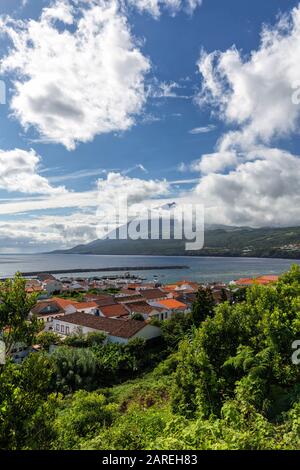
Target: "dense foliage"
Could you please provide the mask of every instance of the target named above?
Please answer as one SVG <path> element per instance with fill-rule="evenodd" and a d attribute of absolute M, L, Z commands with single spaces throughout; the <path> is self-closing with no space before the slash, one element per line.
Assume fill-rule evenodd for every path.
<path fill-rule="evenodd" d="M 9 355 L 14 345 L 19 343 L 28 346 L 32 345 L 36 334 L 42 327 L 38 320 L 34 318 L 30 321 L 28 321 L 29 314 L 36 301 L 36 294 L 27 294 L 26 289 L 26 281 L 18 272 L 13 279 L 8 279 L 4 282 L 0 282 L 0 332 L 2 332 L 2 338 L 5 344 L 6 354 Z"/>
<path fill-rule="evenodd" d="M 200 291 L 191 315 L 178 317 L 162 324 L 163 339 L 160 343 L 149 345 L 137 340 L 126 345 L 107 344 L 100 338 L 89 338 L 80 343 L 80 338 L 73 338 L 67 345 L 59 346 L 50 355 L 44 352 L 31 355 L 21 366 L 9 363 L 1 369 L 0 406 L 0 448 L 5 449 L 163 449 L 167 450 L 180 449 L 300 449 L 300 364 L 292 360 L 294 342 L 300 339 L 300 269 L 294 266 L 277 284 L 267 287 L 255 286 L 245 290 L 245 297 L 231 304 L 224 302 L 213 310 L 209 293 Z"/>

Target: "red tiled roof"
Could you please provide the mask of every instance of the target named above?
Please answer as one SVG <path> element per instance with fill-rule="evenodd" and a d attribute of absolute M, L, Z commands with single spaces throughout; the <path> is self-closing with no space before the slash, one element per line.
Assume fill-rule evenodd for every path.
<path fill-rule="evenodd" d="M 108 318 L 111 317 L 117 317 L 128 316 L 129 313 L 127 309 L 121 304 L 116 304 L 112 305 L 100 307 L 100 310 L 104 316 Z"/>
<path fill-rule="evenodd" d="M 66 299 L 58 297 L 53 297 L 51 300 L 56 302 L 60 307 L 64 309 L 71 305 L 78 302 L 76 302 L 70 299 Z"/>
<path fill-rule="evenodd" d="M 65 299 L 57 297 L 54 297 L 52 300 L 56 302 L 62 308 L 66 308 L 70 305 L 79 310 L 81 309 L 92 308 L 96 308 L 99 306 L 95 303 L 97 302 L 78 302 L 71 299 Z"/>
<path fill-rule="evenodd" d="M 277 282 L 279 278 L 279 276 L 275 275 L 264 275 L 257 278 L 242 278 L 234 282 L 238 285 L 251 285 L 256 284 L 265 285 L 269 284 L 273 282 Z"/>
<path fill-rule="evenodd" d="M 128 320 L 126 321 L 122 320 L 105 318 L 83 313 L 75 312 L 77 313 L 65 315 L 56 320 L 58 321 L 62 321 L 66 323 L 74 324 L 79 326 L 83 326 L 105 332 L 110 335 L 123 338 L 128 339 L 132 337 L 146 326 L 145 322 L 133 320 Z"/>
<path fill-rule="evenodd" d="M 157 303 L 160 303 L 158 304 L 168 309 L 186 309 L 187 307 L 187 305 L 174 299 L 168 299 L 164 300 L 161 300 Z"/>
<path fill-rule="evenodd" d="M 135 289 L 124 288 L 123 287 L 120 291 L 121 294 L 125 294 L 129 296 L 131 295 L 135 295 L 137 293 Z"/>
<path fill-rule="evenodd" d="M 116 297 L 116 299 L 115 300 L 120 303 L 124 303 L 131 302 L 136 300 L 138 301 L 143 300 L 143 296 L 138 293 L 134 294 L 136 295 L 124 296 Z"/>
<path fill-rule="evenodd" d="M 126 306 L 130 311 L 132 313 L 137 313 L 148 314 L 152 312 L 156 308 L 143 301 L 141 302 L 139 302 L 127 303 Z"/>
<path fill-rule="evenodd" d="M 170 284 L 172 285 L 167 285 L 163 286 L 163 288 L 162 289 L 166 291 L 174 291 L 176 289 L 177 285 L 175 284 Z"/>
<path fill-rule="evenodd" d="M 32 313 L 37 316 L 48 316 L 60 314 L 64 314 L 65 310 L 56 302 L 52 300 L 48 301 L 42 301 L 37 303 L 31 310 Z M 55 310 L 57 311 L 53 312 L 49 311 L 43 312 L 44 309 L 48 307 L 48 306 L 51 306 L 57 309 Z"/>
<path fill-rule="evenodd" d="M 161 290 L 157 288 L 152 288 L 154 289 L 144 289 L 140 290 L 141 295 L 147 299 L 148 300 L 153 300 L 166 297 L 166 293 Z"/>
<path fill-rule="evenodd" d="M 42 292 L 43 290 L 44 289 L 40 286 L 29 286 L 31 287 L 26 287 L 25 289 L 26 293 L 33 293 Z"/>
<path fill-rule="evenodd" d="M 95 300 L 95 303 L 99 306 L 97 307 L 102 307 L 111 305 L 115 305 L 116 303 L 115 299 L 111 298 L 112 299 Z"/>
<path fill-rule="evenodd" d="M 90 301 L 92 302 L 75 302 L 72 304 L 76 309 L 80 310 L 82 309 L 97 308 L 98 306 L 96 302 Z"/>
<path fill-rule="evenodd" d="M 239 279 L 235 281 L 236 284 L 241 285 L 252 285 L 254 283 L 254 279 L 248 278 L 241 278 L 243 279 Z"/>
<path fill-rule="evenodd" d="M 187 285 L 188 285 L 196 289 L 200 288 L 199 287 L 198 283 L 192 281 L 182 280 L 184 281 L 180 281 L 176 283 L 176 285 L 182 287 L 180 286 Z"/>
<path fill-rule="evenodd" d="M 260 281 L 274 282 L 277 282 L 279 280 L 279 276 L 277 275 L 263 275 L 256 279 Z"/>

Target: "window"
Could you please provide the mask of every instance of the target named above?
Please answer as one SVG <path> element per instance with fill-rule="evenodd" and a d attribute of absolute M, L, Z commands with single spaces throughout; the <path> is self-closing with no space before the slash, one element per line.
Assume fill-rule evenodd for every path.
<path fill-rule="evenodd" d="M 59 324 L 56 324 L 56 331 L 60 331 L 60 329 Z"/>
<path fill-rule="evenodd" d="M 63 324 L 62 326 L 61 324 L 61 333 L 64 333 L 64 329 L 65 329 Z"/>
<path fill-rule="evenodd" d="M 66 326 L 66 335 L 70 335 L 68 334 L 70 333 L 69 326 Z"/>

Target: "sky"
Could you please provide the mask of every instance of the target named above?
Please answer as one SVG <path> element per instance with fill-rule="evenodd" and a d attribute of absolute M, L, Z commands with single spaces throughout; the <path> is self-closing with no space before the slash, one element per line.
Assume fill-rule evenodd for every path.
<path fill-rule="evenodd" d="M 241 226 L 292 226 L 300 224 L 300 156 L 299 142 L 300 90 L 300 0 L 85 0 L 0 0 L 0 253 L 42 252 L 89 242 L 98 237 L 99 209 L 122 196 L 134 203 L 191 202 L 205 206 L 205 223 Z"/>

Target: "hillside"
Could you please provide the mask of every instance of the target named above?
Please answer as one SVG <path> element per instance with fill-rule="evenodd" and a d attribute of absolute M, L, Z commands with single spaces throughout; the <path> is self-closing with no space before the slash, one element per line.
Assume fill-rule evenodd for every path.
<path fill-rule="evenodd" d="M 113 255 L 161 255 L 180 256 L 184 255 L 197 256 L 227 256 L 264 257 L 300 259 L 300 227 L 274 228 L 220 227 L 207 227 L 205 233 L 205 244 L 203 249 L 199 251 L 185 251 L 185 241 L 177 240 L 115 240 L 105 239 L 97 240 L 85 245 L 80 245 L 68 250 L 59 250 L 54 253 Z"/>

